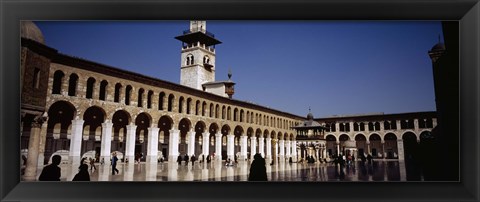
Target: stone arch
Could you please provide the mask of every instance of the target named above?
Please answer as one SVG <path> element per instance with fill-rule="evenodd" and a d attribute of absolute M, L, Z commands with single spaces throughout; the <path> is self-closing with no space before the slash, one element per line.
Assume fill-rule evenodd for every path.
<path fill-rule="evenodd" d="M 370 151 L 365 152 L 368 153 L 366 154 L 371 153 L 372 156 L 375 157 L 380 157 L 380 158 L 384 157 L 385 153 L 384 149 L 383 151 L 382 143 L 380 135 L 376 133 L 372 133 L 368 138 L 368 139 L 370 143 Z"/>
<path fill-rule="evenodd" d="M 252 127 L 250 127 L 247 129 L 247 133 L 246 133 L 248 137 L 252 137 L 254 135 L 254 131 Z"/>
<path fill-rule="evenodd" d="M 158 120 L 159 135 L 158 139 L 159 141 L 158 150 L 161 151 L 162 151 L 163 156 L 166 157 L 168 156 L 170 135 L 170 130 L 174 127 L 172 127 L 174 123 L 172 118 L 170 116 L 164 115 Z"/>
<path fill-rule="evenodd" d="M 396 134 L 392 133 L 386 133 L 384 137 L 384 144 L 386 156 L 386 158 L 398 158 L 397 139 L 397 138 Z"/>
<path fill-rule="evenodd" d="M 126 138 L 127 130 L 126 126 L 130 124 L 131 120 L 131 116 L 127 111 L 123 110 L 118 110 L 113 114 L 112 119 L 113 127 L 112 125 L 113 133 L 113 137 L 111 147 L 112 151 L 119 151 L 123 153 L 125 153 L 125 142 Z"/>
<path fill-rule="evenodd" d="M 75 113 L 77 112 L 75 106 L 71 103 L 67 101 L 57 101 L 51 105 L 48 109 L 47 132 L 45 145 L 45 157 L 44 164 L 48 163 L 48 160 L 52 154 L 59 150 L 69 150 L 70 144 L 69 138 L 72 121 L 77 114 Z M 30 136 L 31 127 L 27 127 L 28 123 L 24 122 L 24 129 L 22 132 L 22 138 L 26 138 L 28 142 L 29 134 Z M 28 149 L 28 143 L 27 146 Z"/>
<path fill-rule="evenodd" d="M 405 132 L 402 136 L 404 151 L 405 161 L 409 161 L 414 160 L 420 158 L 418 151 L 419 147 L 418 142 L 418 137 L 412 132 Z"/>
<path fill-rule="evenodd" d="M 337 149 L 336 145 L 337 139 L 334 134 L 329 134 L 325 136 L 326 141 L 327 153 L 331 158 L 334 155 L 338 155 Z"/>
<path fill-rule="evenodd" d="M 269 136 L 269 132 L 266 128 L 264 131 L 264 132 L 261 137 L 263 137 L 264 138 Z"/>
<path fill-rule="evenodd" d="M 215 152 L 215 148 L 216 140 L 215 142 L 216 135 L 219 129 L 219 127 L 217 123 L 211 123 L 209 127 L 209 145 L 210 146 L 209 149 L 210 154 L 212 154 Z"/>
<path fill-rule="evenodd" d="M 87 108 L 83 115 L 84 124 L 83 125 L 83 136 L 82 140 L 81 155 L 89 151 L 93 151 L 97 148 L 101 148 L 101 143 L 102 123 L 104 123 L 106 118 L 106 112 L 101 108 L 97 106 L 92 106 Z M 96 155 L 100 153 L 99 151 L 96 151 Z"/>
<path fill-rule="evenodd" d="M 255 132 L 255 137 L 258 137 L 256 138 L 262 137 L 262 132 L 260 128 L 258 128 Z"/>
<path fill-rule="evenodd" d="M 188 118 L 184 118 L 180 120 L 178 126 L 178 130 L 180 130 L 179 145 L 179 154 L 186 154 L 188 150 L 188 144 L 192 144 L 188 141 L 188 132 L 190 132 L 191 128 L 191 122 Z"/>
<path fill-rule="evenodd" d="M 244 130 L 242 126 L 238 125 L 237 125 L 234 130 L 234 153 L 235 155 L 241 151 L 241 136 L 245 135 L 244 134 Z"/>
<path fill-rule="evenodd" d="M 194 142 L 195 146 L 194 145 L 195 150 L 194 152 L 195 156 L 199 157 L 202 152 L 203 137 L 203 133 L 206 129 L 206 124 L 202 121 L 198 121 L 195 125 L 194 131 L 195 129 L 195 135 L 194 139 L 195 143 Z"/>
<path fill-rule="evenodd" d="M 148 129 L 151 125 L 152 118 L 151 117 L 148 113 L 143 112 L 143 113 L 138 114 L 135 119 L 136 130 L 135 141 L 135 156 L 137 156 L 141 154 L 142 153 L 145 155 L 147 151 L 148 134 Z"/>
<path fill-rule="evenodd" d="M 354 138 L 357 150 L 358 153 L 355 155 L 363 155 L 364 153 L 368 153 L 367 138 L 364 134 L 360 133 L 359 133 L 355 135 Z"/>

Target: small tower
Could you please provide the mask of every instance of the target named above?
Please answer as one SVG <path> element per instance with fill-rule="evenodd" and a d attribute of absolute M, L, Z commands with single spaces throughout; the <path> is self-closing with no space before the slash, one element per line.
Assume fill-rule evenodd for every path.
<path fill-rule="evenodd" d="M 182 41 L 181 62 L 181 67 L 180 84 L 183 85 L 200 90 L 202 90 L 202 84 L 215 81 L 215 45 L 220 44 L 219 40 L 215 39 L 214 35 L 206 31 L 206 21 L 190 21 L 190 30 L 183 31 L 183 35 L 175 37 L 175 39 Z"/>

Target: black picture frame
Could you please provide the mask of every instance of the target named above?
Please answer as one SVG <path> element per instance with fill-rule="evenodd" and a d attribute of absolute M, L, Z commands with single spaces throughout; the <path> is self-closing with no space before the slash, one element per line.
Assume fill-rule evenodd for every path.
<path fill-rule="evenodd" d="M 260 0 L 217 0 L 147 1 L 119 0 L 115 1 L 97 0 L 84 2 L 75 0 L 55 1 L 19 1 L 0 1 L 1 50 L 0 87 L 0 146 L 1 150 L 0 179 L 0 200 L 5 201 L 119 201 L 172 201 L 295 201 L 370 201 L 374 200 L 387 201 L 417 200 L 444 201 L 479 201 L 479 136 L 478 126 L 479 108 L 480 4 L 478 0 L 392 0 L 388 1 L 376 0 L 299 0 Z M 460 182 L 378 182 L 372 183 L 352 182 L 329 182 L 325 183 L 307 182 L 278 182 L 274 183 L 246 182 L 170 182 L 166 183 L 140 182 L 53 183 L 45 182 L 20 182 L 18 165 L 20 161 L 17 154 L 19 150 L 20 96 L 19 90 L 20 20 L 151 20 L 160 19 L 164 20 L 195 19 L 199 18 L 225 20 L 252 20 L 256 19 L 273 20 L 458 20 L 460 24 L 460 93 L 461 175 Z"/>

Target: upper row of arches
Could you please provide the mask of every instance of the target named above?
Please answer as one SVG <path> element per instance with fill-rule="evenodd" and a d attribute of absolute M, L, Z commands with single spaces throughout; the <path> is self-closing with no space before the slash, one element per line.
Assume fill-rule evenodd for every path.
<path fill-rule="evenodd" d="M 89 77 L 86 82 L 86 87 L 85 98 L 94 100 L 95 90 L 98 89 L 98 99 L 104 101 L 111 100 L 110 97 L 113 97 L 113 102 L 120 103 L 127 105 L 135 105 L 132 101 L 132 97 L 136 97 L 136 106 L 149 109 L 157 108 L 159 110 L 207 117 L 239 122 L 254 124 L 288 130 L 292 127 L 297 124 L 297 122 L 278 117 L 271 116 L 220 103 L 208 102 L 204 100 L 194 100 L 193 98 L 185 96 L 176 96 L 175 94 L 162 91 L 158 93 L 148 89 L 140 88 L 134 92 L 133 85 L 126 85 L 119 83 L 115 83 L 114 88 L 113 96 L 109 95 L 108 88 L 111 84 L 106 80 L 97 81 L 94 77 Z M 62 85 L 66 77 L 65 73 L 58 69 L 54 74 L 54 79 L 51 94 L 62 94 Z M 68 76 L 68 96 L 77 96 L 78 92 L 79 76 L 73 73 Z"/>
<path fill-rule="evenodd" d="M 415 129 L 415 119 L 399 119 L 399 127 L 396 119 L 392 119 L 383 121 L 383 130 L 381 127 L 381 123 L 377 121 L 363 122 L 353 122 L 353 131 L 350 122 L 339 123 L 331 122 L 325 123 L 326 132 L 337 132 L 337 130 L 340 132 L 363 131 L 366 131 L 367 128 L 369 132 L 370 131 L 392 130 L 403 129 L 401 130 L 411 129 Z M 433 118 L 419 118 L 418 121 L 418 128 L 422 129 L 427 128 L 433 128 Z M 338 125 L 338 130 L 337 128 Z"/>

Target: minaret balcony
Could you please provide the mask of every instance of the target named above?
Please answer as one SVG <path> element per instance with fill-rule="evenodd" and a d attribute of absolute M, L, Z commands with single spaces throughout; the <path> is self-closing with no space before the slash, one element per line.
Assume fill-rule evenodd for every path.
<path fill-rule="evenodd" d="M 183 33 L 184 35 L 197 32 L 201 32 L 213 38 L 215 37 L 214 34 L 213 34 L 209 32 L 204 29 L 196 28 L 192 28 L 194 29 L 188 30 L 183 31 Z"/>
<path fill-rule="evenodd" d="M 215 53 L 215 48 L 213 47 L 207 46 L 204 44 L 195 43 L 191 44 L 187 44 L 182 46 L 182 51 L 185 50 L 187 50 L 195 48 L 201 48 L 205 50 L 209 51 L 213 53 Z"/>

